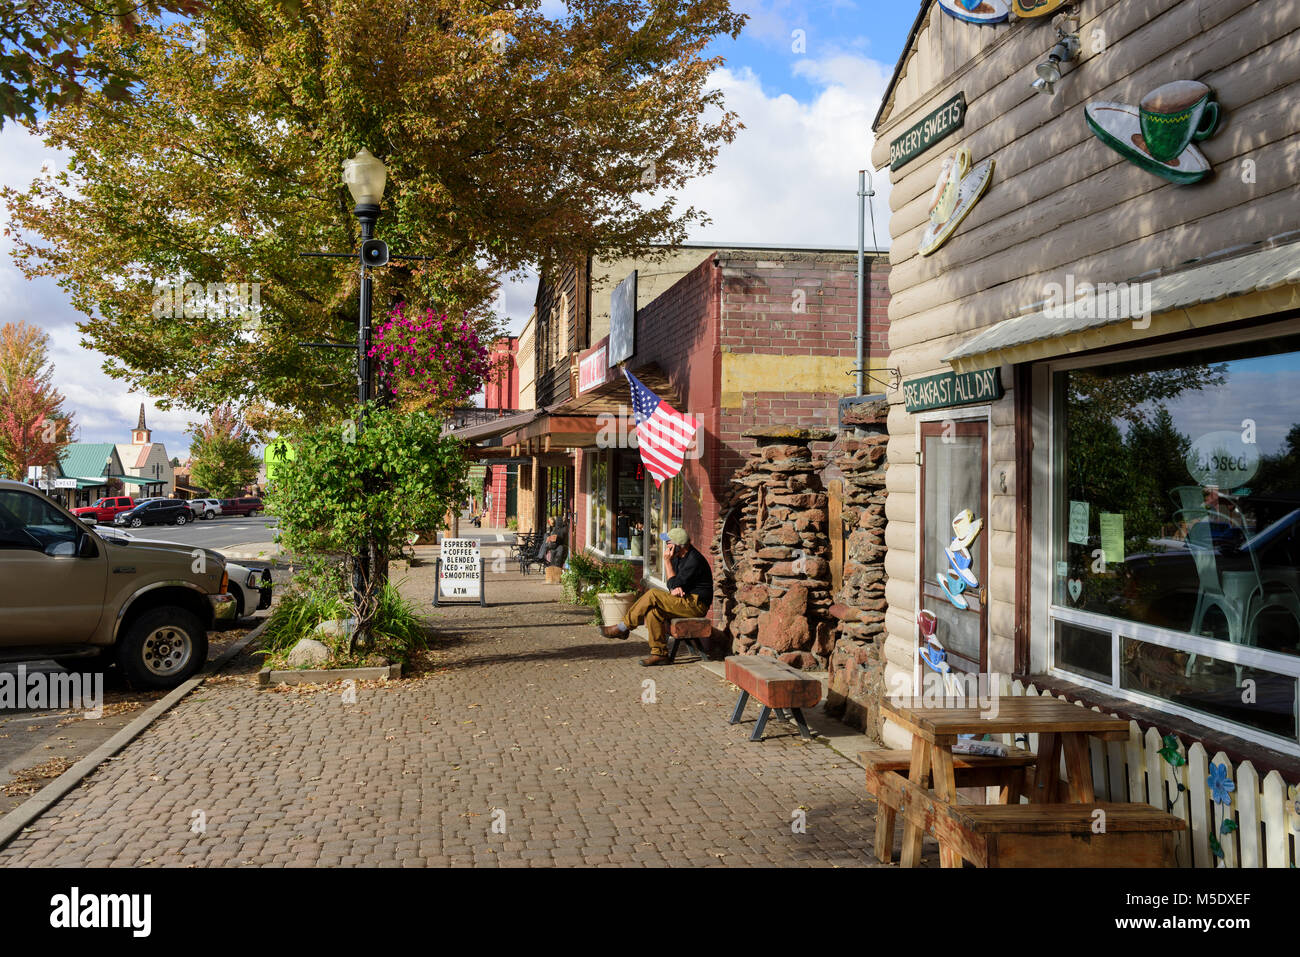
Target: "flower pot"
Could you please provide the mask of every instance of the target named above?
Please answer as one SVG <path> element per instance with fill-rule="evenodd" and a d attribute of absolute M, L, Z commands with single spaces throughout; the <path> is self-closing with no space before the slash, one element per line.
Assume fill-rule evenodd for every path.
<path fill-rule="evenodd" d="M 627 592 L 623 593 L 600 593 L 596 595 L 604 626 L 613 625 L 622 621 L 628 610 L 634 603 L 636 599 L 636 592 Z"/>

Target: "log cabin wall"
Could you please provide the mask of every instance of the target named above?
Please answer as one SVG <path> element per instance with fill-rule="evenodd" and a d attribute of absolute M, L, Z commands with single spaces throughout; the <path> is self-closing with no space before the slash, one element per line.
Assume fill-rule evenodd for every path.
<path fill-rule="evenodd" d="M 1300 226 L 1300 4 L 1225 0 L 1079 0 L 1083 50 L 1050 97 L 1031 90 L 1035 68 L 1056 41 L 1049 17 L 979 27 L 949 17 L 932 1 L 902 60 L 904 65 L 877 122 L 872 164 L 882 171 L 890 166 L 890 142 L 960 92 L 968 101 L 964 126 L 891 174 L 890 350 L 904 380 L 950 370 L 943 358 L 977 332 L 1043 301 L 1046 286 L 1073 272 L 1083 282 L 1118 282 L 1232 247 L 1256 242 Z M 1148 91 L 1179 78 L 1200 80 L 1214 89 L 1225 118 L 1216 136 L 1198 145 L 1215 169 L 1211 178 L 1193 186 L 1176 186 L 1131 164 L 1092 135 L 1083 108 L 1095 99 L 1137 104 Z M 898 389 L 891 392 L 889 428 L 886 682 L 911 679 L 915 660 L 918 589 L 917 424 Z M 1015 671 L 1016 583 L 1017 526 L 1014 368 L 1002 367 L 1006 396 L 992 404 L 989 422 L 990 476 L 1005 475 L 1006 488 L 989 483 L 988 669 L 1006 674 Z M 996 164 L 989 190 L 945 246 L 927 258 L 917 253 L 942 160 L 964 145 L 977 163 L 992 157 Z M 891 727 L 884 736 L 890 747 L 904 744 Z"/>

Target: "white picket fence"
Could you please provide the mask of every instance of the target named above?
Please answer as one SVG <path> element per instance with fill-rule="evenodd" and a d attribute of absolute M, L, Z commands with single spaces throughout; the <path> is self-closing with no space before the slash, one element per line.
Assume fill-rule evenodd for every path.
<path fill-rule="evenodd" d="M 1210 758 L 1199 741 L 1187 749 L 1179 739 L 1178 750 L 1187 762 L 1175 768 L 1157 752 L 1164 746 L 1161 735 L 1153 726 L 1144 730 L 1132 720 L 1128 742 L 1090 740 L 1095 793 L 1099 800 L 1150 804 L 1182 818 L 1189 825 L 1179 838 L 1178 859 L 1179 866 L 1212 867 L 1292 867 L 1297 865 L 1297 846 L 1300 842 L 1300 816 L 1297 812 L 1297 788 L 1289 785 L 1275 769 L 1261 779 L 1249 760 L 1234 768 L 1222 751 Z M 1207 780 L 1211 764 L 1224 764 L 1234 785 L 1230 807 L 1213 802 Z M 998 694 L 1052 696 L 1051 692 L 1002 677 Z M 1237 823 L 1236 829 L 1226 834 L 1221 831 L 1225 816 Z M 1218 838 L 1223 854 L 1221 860 L 1212 851 L 1211 836 Z M 1037 734 L 1029 737 L 1028 750 L 1037 751 Z M 1002 735 L 1003 743 L 1014 744 L 1010 735 Z"/>

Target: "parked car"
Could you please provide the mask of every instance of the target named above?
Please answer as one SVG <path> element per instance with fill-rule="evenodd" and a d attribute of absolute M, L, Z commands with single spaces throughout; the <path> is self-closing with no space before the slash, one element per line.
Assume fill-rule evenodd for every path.
<path fill-rule="evenodd" d="M 204 549 L 200 562 L 192 546 L 138 541 L 110 527 L 95 528 L 93 515 L 81 520 L 37 490 L 18 482 L 0 480 L 0 583 L 0 659 L 12 661 L 51 657 L 69 669 L 99 668 L 115 662 L 135 687 L 170 688 L 192 676 L 207 660 L 207 633 L 217 622 L 232 619 L 238 604 L 229 592 L 226 562 L 219 553 Z"/>
<path fill-rule="evenodd" d="M 220 502 L 223 514 L 229 515 L 254 516 L 263 511 L 263 503 L 260 498 L 252 497 L 245 497 L 236 499 L 222 499 Z"/>
<path fill-rule="evenodd" d="M 194 520 L 194 514 L 187 502 L 175 499 L 153 499 L 138 505 L 129 511 L 118 514 L 113 521 L 114 525 L 122 526 L 139 527 L 143 525 L 173 524 L 180 526 Z"/>
<path fill-rule="evenodd" d="M 189 504 L 197 520 L 202 519 L 211 520 L 223 514 L 222 500 L 215 498 L 190 499 Z"/>
<path fill-rule="evenodd" d="M 115 496 L 100 498 L 91 505 L 73 509 L 73 514 L 80 518 L 87 516 L 93 517 L 100 523 L 111 523 L 117 515 L 132 509 L 140 502 L 130 497 Z"/>
<path fill-rule="evenodd" d="M 230 580 L 229 590 L 236 600 L 236 618 L 242 618 L 257 610 L 270 607 L 272 596 L 272 578 L 269 568 L 257 568 L 233 562 L 226 562 Z"/>

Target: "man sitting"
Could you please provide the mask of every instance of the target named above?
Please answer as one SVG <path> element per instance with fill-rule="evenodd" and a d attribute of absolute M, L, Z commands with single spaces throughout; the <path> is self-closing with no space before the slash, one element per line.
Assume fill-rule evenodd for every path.
<path fill-rule="evenodd" d="M 629 610 L 622 623 L 602 628 L 602 634 L 609 638 L 626 639 L 631 629 L 645 621 L 649 635 L 650 656 L 641 660 L 642 666 L 660 666 L 669 664 L 667 639 L 670 621 L 677 618 L 699 618 L 707 615 L 712 602 L 713 590 L 711 570 L 707 559 L 691 545 L 689 537 L 684 529 L 677 527 L 660 536 L 665 543 L 665 560 L 671 574 L 667 581 L 668 591 L 653 589 L 646 591 Z"/>

